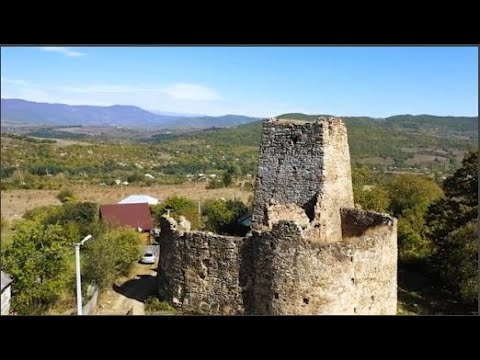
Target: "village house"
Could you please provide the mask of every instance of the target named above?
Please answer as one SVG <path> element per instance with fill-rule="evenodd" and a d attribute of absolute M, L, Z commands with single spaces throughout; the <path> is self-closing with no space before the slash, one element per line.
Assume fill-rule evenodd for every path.
<path fill-rule="evenodd" d="M 141 232 L 150 232 L 153 228 L 153 222 L 148 203 L 129 203 L 123 204 L 100 205 L 100 219 L 105 222 L 120 226 L 127 226 L 132 227 Z"/>

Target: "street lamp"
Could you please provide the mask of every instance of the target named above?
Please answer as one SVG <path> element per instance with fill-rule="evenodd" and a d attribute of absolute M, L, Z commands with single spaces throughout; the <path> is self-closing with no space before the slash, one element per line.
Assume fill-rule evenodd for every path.
<path fill-rule="evenodd" d="M 82 302 L 81 281 L 80 256 L 80 246 L 84 244 L 87 241 L 92 238 L 92 235 L 87 235 L 83 240 L 78 243 L 74 243 L 75 247 L 76 267 L 76 279 L 77 301 L 77 315 L 83 315 L 82 310 Z"/>

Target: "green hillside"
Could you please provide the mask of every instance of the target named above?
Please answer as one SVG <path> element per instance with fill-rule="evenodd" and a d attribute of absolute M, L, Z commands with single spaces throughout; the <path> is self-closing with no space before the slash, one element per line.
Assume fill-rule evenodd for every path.
<path fill-rule="evenodd" d="M 214 128 L 197 132 L 153 134 L 146 138 L 131 139 L 127 142 L 120 139 L 100 142 L 90 137 L 88 143 L 62 145 L 46 142 L 33 141 L 29 138 L 2 134 L 2 168 L 1 175 L 3 188 L 33 187 L 54 188 L 65 182 L 73 181 L 110 184 L 119 179 L 141 184 L 182 182 L 199 173 L 220 175 L 233 167 L 239 176 L 254 175 L 256 170 L 262 123 L 258 121 L 231 128 Z M 440 177 L 451 173 L 459 167 L 465 151 L 478 148 L 478 123 L 476 118 L 417 116 L 404 115 L 383 119 L 375 119 L 364 117 L 345 117 L 353 166 L 364 164 L 375 170 L 395 172 L 403 171 L 435 174 Z M 286 114 L 279 117 L 306 120 L 316 119 L 319 115 L 311 116 L 300 114 Z M 146 180 L 145 173 L 153 175 L 156 180 Z"/>
<path fill-rule="evenodd" d="M 477 118 L 453 117 L 439 117 L 423 115 L 418 116 L 404 115 L 379 120 L 367 117 L 344 117 L 348 132 L 349 142 L 352 159 L 354 163 L 362 163 L 383 168 L 422 168 L 450 170 L 458 167 L 465 152 L 478 147 L 478 123 Z M 255 122 L 234 128 L 206 130 L 188 135 L 183 134 L 165 139 L 170 146 L 180 146 L 188 144 L 219 146 L 236 146 L 259 147 L 261 135 L 261 122 Z M 278 117 L 302 120 L 314 120 L 321 115 L 285 114 Z"/>

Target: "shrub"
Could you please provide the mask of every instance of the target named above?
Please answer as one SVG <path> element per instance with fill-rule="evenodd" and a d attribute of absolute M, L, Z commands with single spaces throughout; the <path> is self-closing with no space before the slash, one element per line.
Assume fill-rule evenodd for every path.
<path fill-rule="evenodd" d="M 206 189 L 212 189 L 223 188 L 225 186 L 224 182 L 216 179 L 211 181 L 206 185 Z"/>
<path fill-rule="evenodd" d="M 237 222 L 239 218 L 247 213 L 248 209 L 244 203 L 240 201 L 228 200 L 229 201 L 217 200 L 206 204 L 203 212 L 207 219 L 205 226 L 207 230 L 221 234 L 234 235 L 244 236 L 247 229 L 243 229 Z"/>
<path fill-rule="evenodd" d="M 57 199 L 64 203 L 77 200 L 76 199 L 76 198 L 71 190 L 67 189 L 60 191 L 57 195 Z"/>
<path fill-rule="evenodd" d="M 185 197 L 180 197 L 174 196 L 169 198 L 164 202 L 160 204 L 153 207 L 153 212 L 156 223 L 159 224 L 161 216 L 167 213 L 167 209 L 170 209 L 170 216 L 178 221 L 180 216 L 185 216 L 189 222 L 190 221 L 192 226 L 192 230 L 198 229 L 202 225 L 197 203 Z"/>
<path fill-rule="evenodd" d="M 150 296 L 145 302 L 145 311 L 150 314 L 159 311 L 166 311 L 175 313 L 176 309 L 171 305 L 167 302 L 161 301 L 155 296 Z"/>

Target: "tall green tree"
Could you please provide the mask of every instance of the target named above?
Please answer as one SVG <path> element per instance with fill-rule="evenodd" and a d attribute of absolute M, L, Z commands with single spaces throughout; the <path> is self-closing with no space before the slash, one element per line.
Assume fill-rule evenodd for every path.
<path fill-rule="evenodd" d="M 85 282 L 93 283 L 101 288 L 105 288 L 111 286 L 118 275 L 127 276 L 133 264 L 139 259 L 141 238 L 139 234 L 133 229 L 129 228 L 110 228 L 98 237 L 88 242 L 85 247 L 85 251 L 83 271 L 83 278 Z"/>
<path fill-rule="evenodd" d="M 431 254 L 433 245 L 431 241 L 426 235 L 425 216 L 431 203 L 443 197 L 443 191 L 433 179 L 411 174 L 403 174 L 396 177 L 390 184 L 390 195 L 391 199 L 389 211 L 399 219 L 398 226 L 398 237 L 399 261 L 412 261 L 425 260 Z"/>
<path fill-rule="evenodd" d="M 67 289 L 69 281 L 73 278 L 73 270 L 69 265 L 69 259 L 73 254 L 73 248 L 69 245 L 72 241 L 67 232 L 60 225 L 43 225 L 39 222 L 28 220 L 23 220 L 16 225 L 12 246 L 8 248 L 2 256 L 2 269 L 11 274 L 15 281 L 15 285 L 12 289 L 12 310 L 21 315 L 35 315 L 44 314 Z"/>
<path fill-rule="evenodd" d="M 477 221 L 478 213 L 478 150 L 467 154 L 462 162 L 462 167 L 444 182 L 443 187 L 447 198 L 438 200 L 430 206 L 426 219 L 428 227 L 428 234 L 435 245 L 434 253 L 431 260 L 432 272 L 440 284 L 450 291 L 466 304 L 475 305 L 478 300 L 478 229 Z"/>

